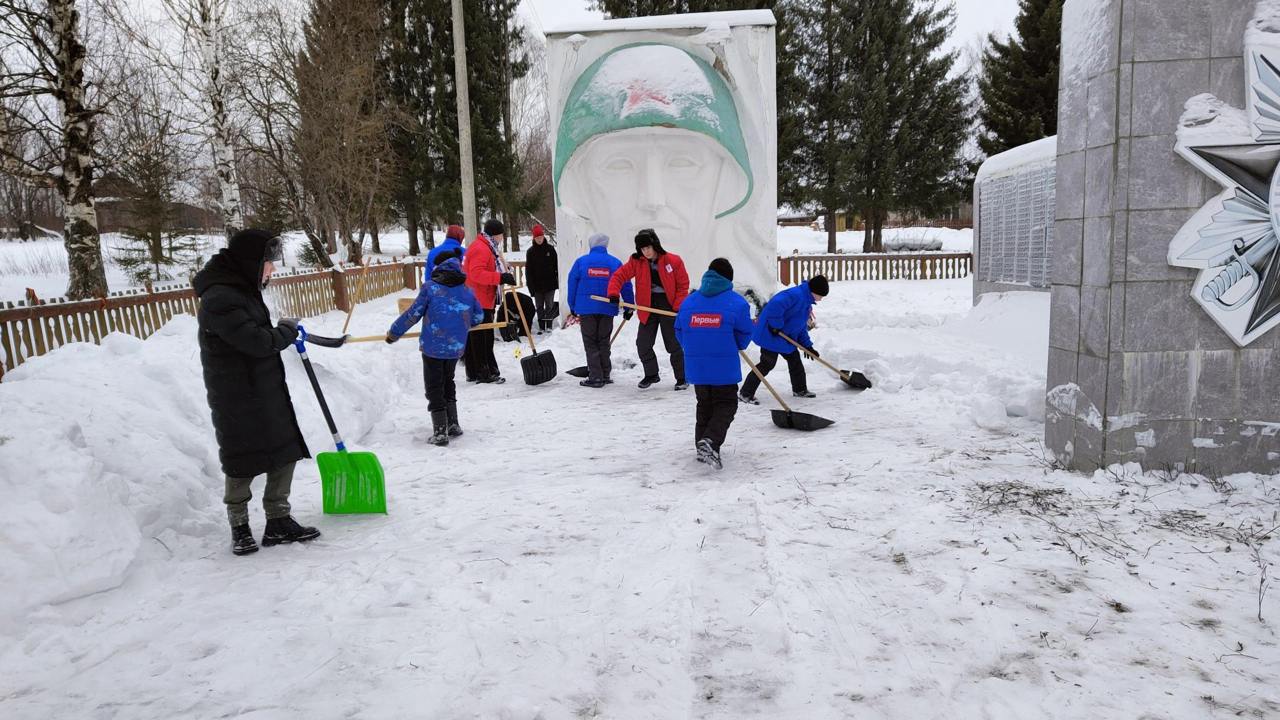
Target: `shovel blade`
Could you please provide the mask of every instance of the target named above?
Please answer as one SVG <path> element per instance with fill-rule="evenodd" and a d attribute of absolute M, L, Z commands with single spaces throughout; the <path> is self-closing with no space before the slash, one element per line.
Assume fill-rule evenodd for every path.
<path fill-rule="evenodd" d="M 586 366 L 581 366 L 567 370 L 566 374 L 574 377 L 585 378 L 589 377 L 589 368 Z"/>
<path fill-rule="evenodd" d="M 864 390 L 872 388 L 872 384 L 868 377 L 859 371 L 842 371 L 842 378 L 848 386 L 857 390 Z"/>
<path fill-rule="evenodd" d="M 545 383 L 554 378 L 557 372 L 556 362 L 552 353 L 547 350 L 533 355 L 521 358 L 521 367 L 526 385 L 537 385 Z"/>
<path fill-rule="evenodd" d="M 385 481 L 383 468 L 375 454 L 367 452 L 338 452 L 319 453 L 316 458 L 321 477 L 323 497 L 323 513 L 328 514 L 353 514 L 386 513 Z"/>
<path fill-rule="evenodd" d="M 794 429 L 804 431 L 813 431 L 833 425 L 835 421 L 806 413 L 776 409 L 771 411 L 772 419 L 777 427 L 785 429 Z"/>

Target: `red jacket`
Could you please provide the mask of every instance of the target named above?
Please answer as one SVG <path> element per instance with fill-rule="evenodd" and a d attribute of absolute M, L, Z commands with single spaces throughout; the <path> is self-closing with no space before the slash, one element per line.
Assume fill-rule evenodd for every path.
<path fill-rule="evenodd" d="M 622 287 L 627 281 L 634 279 L 636 283 L 636 305 L 651 306 L 651 273 L 648 260 L 641 255 L 633 254 L 611 277 L 608 288 L 608 296 L 620 295 Z M 678 311 L 689 293 L 689 278 L 682 259 L 676 254 L 668 252 L 657 257 L 659 279 L 673 310 Z M 641 323 L 647 322 L 649 312 L 639 311 L 638 316 Z"/>
<path fill-rule="evenodd" d="M 481 233 L 467 246 L 463 261 L 463 271 L 466 276 L 466 285 L 473 293 L 483 309 L 494 309 L 496 305 L 497 286 L 501 283 L 501 273 L 498 269 L 497 260 L 487 238 Z"/>

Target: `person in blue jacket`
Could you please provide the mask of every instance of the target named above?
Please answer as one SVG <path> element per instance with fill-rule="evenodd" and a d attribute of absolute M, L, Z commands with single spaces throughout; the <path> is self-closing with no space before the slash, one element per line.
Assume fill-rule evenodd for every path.
<path fill-rule="evenodd" d="M 454 377 L 458 360 L 463 354 L 468 333 L 472 327 L 483 320 L 484 312 L 474 295 L 466 285 L 459 258 L 461 250 L 436 254 L 435 266 L 428 281 L 423 285 L 411 307 L 394 321 L 386 335 L 386 343 L 394 343 L 425 316 L 426 320 L 420 338 L 420 348 L 423 358 L 425 392 L 434 432 L 429 441 L 438 446 L 448 445 L 449 439 L 463 434 L 458 418 Z"/>
<path fill-rule="evenodd" d="M 436 259 L 442 254 L 456 252 L 460 258 L 463 252 L 462 242 L 465 238 L 465 229 L 458 225 L 449 225 L 446 231 L 446 238 L 441 244 L 431 249 L 427 256 L 424 269 L 424 284 L 436 267 Z"/>
<path fill-rule="evenodd" d="M 685 299 L 675 321 L 675 333 L 684 352 L 686 380 L 694 385 L 697 403 L 695 433 L 697 460 L 722 469 L 720 450 L 737 410 L 737 387 L 742 378 L 739 351 L 747 348 L 751 342 L 752 326 L 748 301 L 732 290 L 733 268 L 728 259 L 716 258 L 703 275 L 699 289 Z"/>
<path fill-rule="evenodd" d="M 579 321 L 590 376 L 579 384 L 586 387 L 601 388 L 611 383 L 610 338 L 618 308 L 610 302 L 591 299 L 592 295 L 606 297 L 610 278 L 623 262 L 608 253 L 609 237 L 603 234 L 594 234 L 588 239 L 589 252 L 576 260 L 567 277 L 567 298 L 570 310 L 570 320 Z M 629 303 L 635 302 L 630 282 L 622 287 L 622 298 Z M 623 318 L 630 319 L 633 310 L 625 309 Z"/>
<path fill-rule="evenodd" d="M 777 293 L 763 308 L 757 321 L 753 336 L 754 342 L 762 348 L 758 368 L 763 375 L 767 375 L 776 365 L 779 355 L 786 357 L 794 396 L 806 398 L 816 397 L 808 389 L 802 354 L 797 348 L 780 335 L 785 335 L 801 345 L 813 356 L 818 357 L 808 333 L 808 322 L 812 306 L 829 294 L 829 282 L 823 275 L 817 275 L 807 281 Z M 742 402 L 758 405 L 755 395 L 761 380 L 753 373 L 747 376 L 741 387 L 739 398 Z"/>

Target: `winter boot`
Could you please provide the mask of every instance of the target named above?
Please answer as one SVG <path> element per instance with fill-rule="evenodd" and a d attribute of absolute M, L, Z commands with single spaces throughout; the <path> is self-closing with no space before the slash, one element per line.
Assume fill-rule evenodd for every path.
<path fill-rule="evenodd" d="M 457 406 L 456 402 L 447 403 L 446 415 L 447 413 L 447 433 L 448 437 L 458 437 L 463 435 L 463 431 L 459 424 Z"/>
<path fill-rule="evenodd" d="M 262 545 L 268 547 L 281 544 L 310 541 L 320 536 L 320 531 L 313 527 L 300 526 L 290 515 L 280 518 L 268 518 L 263 536 Z"/>
<path fill-rule="evenodd" d="M 808 390 L 798 390 L 793 392 L 793 396 L 799 398 L 812 398 L 816 397 L 816 394 Z"/>
<path fill-rule="evenodd" d="M 676 391 L 681 391 L 689 389 L 689 384 L 684 381 L 679 381 L 675 384 L 674 389 Z"/>
<path fill-rule="evenodd" d="M 605 387 L 606 381 L 599 379 L 589 379 L 591 378 L 580 381 L 580 386 L 597 389 Z"/>
<path fill-rule="evenodd" d="M 448 418 L 447 411 L 439 410 L 431 412 L 431 416 L 433 428 L 433 434 L 429 440 L 430 443 L 438 446 L 447 446 L 449 442 L 448 427 Z"/>
<path fill-rule="evenodd" d="M 659 382 L 660 380 L 659 376 L 646 376 L 639 382 L 637 387 L 640 389 L 645 389 Z"/>
<path fill-rule="evenodd" d="M 697 461 L 710 465 L 718 470 L 723 468 L 719 453 L 714 447 L 710 438 L 701 438 L 697 444 Z"/>
<path fill-rule="evenodd" d="M 759 401 L 753 396 L 749 396 L 739 392 L 738 396 L 738 400 L 742 403 L 752 405 L 760 405 Z"/>
<path fill-rule="evenodd" d="M 245 555 L 257 552 L 259 548 L 252 534 L 250 526 L 247 524 L 232 527 L 232 538 L 233 542 L 232 549 L 233 554 L 238 555 Z"/>

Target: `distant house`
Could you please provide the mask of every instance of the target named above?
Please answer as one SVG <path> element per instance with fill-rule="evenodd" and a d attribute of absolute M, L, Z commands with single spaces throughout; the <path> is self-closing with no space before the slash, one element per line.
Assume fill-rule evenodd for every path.
<path fill-rule="evenodd" d="M 118 177 L 108 175 L 95 182 L 95 206 L 99 229 L 101 233 L 118 232 L 132 224 L 132 197 L 138 194 L 129 182 Z M 174 222 L 170 230 L 191 233 L 220 232 L 223 222 L 218 212 L 189 203 L 179 201 L 172 203 Z"/>

